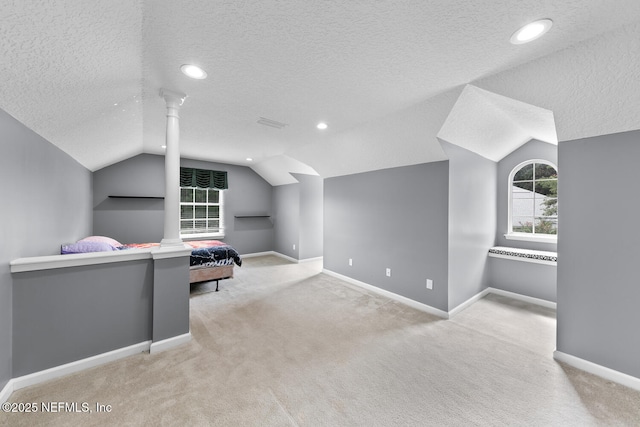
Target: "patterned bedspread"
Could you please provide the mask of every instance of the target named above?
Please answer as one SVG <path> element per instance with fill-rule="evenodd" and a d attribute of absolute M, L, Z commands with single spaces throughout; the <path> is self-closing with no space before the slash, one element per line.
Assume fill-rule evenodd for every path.
<path fill-rule="evenodd" d="M 231 265 L 234 263 L 241 267 L 242 261 L 236 250 L 230 246 L 218 241 L 193 241 L 195 242 L 185 242 L 193 248 L 190 261 L 190 266 L 200 266 L 204 267 L 215 266 Z"/>
<path fill-rule="evenodd" d="M 242 266 L 242 260 L 236 250 L 223 242 L 215 240 L 205 240 L 201 241 L 188 241 L 183 243 L 193 248 L 190 260 L 190 267 L 213 267 L 237 264 L 238 266 Z M 147 248 L 159 246 L 159 243 L 135 243 L 124 245 L 118 249 Z"/>

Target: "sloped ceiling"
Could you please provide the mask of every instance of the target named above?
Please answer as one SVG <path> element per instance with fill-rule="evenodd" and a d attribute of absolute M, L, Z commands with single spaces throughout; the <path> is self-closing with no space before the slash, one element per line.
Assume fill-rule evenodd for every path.
<path fill-rule="evenodd" d="M 530 140 L 536 139 L 553 144 L 558 144 L 553 115 L 551 111 L 518 101 L 477 88 L 468 84 L 464 89 L 439 132 L 437 137 L 497 162 Z"/>
<path fill-rule="evenodd" d="M 278 155 L 264 160 L 251 167 L 260 175 L 272 185 L 276 186 L 297 183 L 298 181 L 293 174 L 300 174 L 317 176 L 318 174 L 314 169 L 303 163 L 286 155 Z"/>
<path fill-rule="evenodd" d="M 0 107 L 93 171 L 142 152 L 161 154 L 165 135 L 165 106 L 158 94 L 162 87 L 189 95 L 181 111 L 181 150 L 184 157 L 251 166 L 273 182 L 285 182 L 295 159 L 325 177 L 445 159 L 437 137 L 466 84 L 553 112 L 560 139 L 638 127 L 638 65 L 640 1 L 618 0 L 613 8 L 607 0 L 569 0 L 561 2 L 456 0 L 327 2 L 258 0 L 98 0 L 87 7 L 86 1 L 11 0 L 0 2 Z M 546 36 L 533 43 L 514 47 L 507 40 L 520 25 L 542 17 L 554 19 L 554 27 Z M 185 62 L 202 66 L 210 76 L 204 81 L 189 80 L 178 69 Z M 256 123 L 260 116 L 286 123 L 282 130 L 263 126 Z M 616 103 L 608 113 L 592 104 Z M 323 132 L 314 128 L 318 121 L 326 121 L 330 127 Z M 480 101 L 487 103 L 496 97 L 485 94 Z M 502 103 L 492 111 L 510 109 Z"/>

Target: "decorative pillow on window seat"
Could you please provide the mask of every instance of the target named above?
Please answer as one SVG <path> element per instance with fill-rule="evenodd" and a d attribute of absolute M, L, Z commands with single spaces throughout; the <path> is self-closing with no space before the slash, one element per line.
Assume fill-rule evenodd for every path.
<path fill-rule="evenodd" d="M 114 250 L 124 245 L 116 240 L 109 237 L 103 236 L 89 236 L 78 241 L 78 243 L 81 242 L 92 242 L 105 243 L 110 245 Z"/>
<path fill-rule="evenodd" d="M 61 254 L 69 254 L 88 253 L 93 252 L 114 251 L 117 249 L 108 243 L 102 242 L 86 241 L 82 241 L 82 240 L 75 243 L 64 245 L 61 248 Z"/>

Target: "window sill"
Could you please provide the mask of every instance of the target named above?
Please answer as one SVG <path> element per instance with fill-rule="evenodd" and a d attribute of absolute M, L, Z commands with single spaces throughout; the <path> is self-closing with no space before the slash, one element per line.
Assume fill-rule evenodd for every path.
<path fill-rule="evenodd" d="M 225 237 L 224 233 L 203 233 L 201 234 L 185 234 L 180 236 L 181 239 L 186 240 L 198 240 L 215 238 L 216 239 L 224 239 Z"/>
<path fill-rule="evenodd" d="M 534 242 L 547 243 L 557 244 L 557 235 L 537 235 L 525 233 L 508 233 L 503 236 L 508 240 L 514 240 Z"/>

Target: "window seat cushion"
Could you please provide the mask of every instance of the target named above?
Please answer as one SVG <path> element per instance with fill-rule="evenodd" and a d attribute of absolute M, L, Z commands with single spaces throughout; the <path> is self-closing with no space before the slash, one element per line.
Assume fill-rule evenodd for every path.
<path fill-rule="evenodd" d="M 489 256 L 499 258 L 511 259 L 515 260 L 552 265 L 557 265 L 557 252 L 524 249 L 499 246 L 489 248 Z"/>

